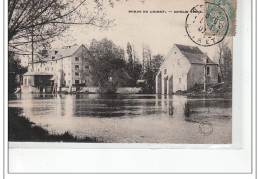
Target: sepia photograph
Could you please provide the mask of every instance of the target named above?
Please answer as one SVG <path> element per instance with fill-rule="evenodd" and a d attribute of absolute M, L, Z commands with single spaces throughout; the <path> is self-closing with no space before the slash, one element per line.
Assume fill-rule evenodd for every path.
<path fill-rule="evenodd" d="M 232 144 L 232 93 L 233 55 L 233 38 L 236 34 L 236 0 L 167 0 L 163 1 L 155 0 L 65 0 L 8 0 L 8 142 L 59 142 L 82 143 L 120 143 L 165 144 Z"/>

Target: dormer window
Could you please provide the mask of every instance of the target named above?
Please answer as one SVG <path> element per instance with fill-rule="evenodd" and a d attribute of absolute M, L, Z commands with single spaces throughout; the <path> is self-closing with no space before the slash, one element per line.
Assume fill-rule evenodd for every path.
<path fill-rule="evenodd" d="M 206 63 L 209 63 L 209 59 L 207 57 Z"/>
<path fill-rule="evenodd" d="M 164 69 L 164 74 L 167 74 L 167 69 Z"/>
<path fill-rule="evenodd" d="M 79 61 L 79 57 L 75 57 L 75 61 Z"/>

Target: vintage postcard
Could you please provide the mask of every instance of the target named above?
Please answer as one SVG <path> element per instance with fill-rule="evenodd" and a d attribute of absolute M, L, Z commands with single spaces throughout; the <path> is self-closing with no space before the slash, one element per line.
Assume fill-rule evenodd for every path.
<path fill-rule="evenodd" d="M 233 38 L 236 34 L 236 0 L 230 0 L 128 0 L 113 0 L 107 1 L 93 0 L 26 0 L 22 1 L 8 0 L 8 142 L 57 142 L 90 143 L 193 144 L 232 144 L 232 82 Z"/>

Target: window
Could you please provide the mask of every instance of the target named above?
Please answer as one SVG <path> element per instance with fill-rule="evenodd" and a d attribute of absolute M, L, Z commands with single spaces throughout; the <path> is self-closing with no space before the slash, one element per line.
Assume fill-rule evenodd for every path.
<path fill-rule="evenodd" d="M 75 57 L 75 61 L 79 61 L 79 57 Z"/>
<path fill-rule="evenodd" d="M 79 76 L 79 72 L 75 72 L 75 76 Z"/>
<path fill-rule="evenodd" d="M 180 59 L 177 59 L 178 65 L 180 65 Z"/>
<path fill-rule="evenodd" d="M 167 74 L 167 69 L 164 69 L 164 74 Z"/>
<path fill-rule="evenodd" d="M 64 76 L 66 76 L 66 73 L 64 73 Z"/>
<path fill-rule="evenodd" d="M 53 71 L 53 68 L 51 68 L 51 71 Z"/>
<path fill-rule="evenodd" d="M 70 84 L 70 80 L 68 80 L 68 84 Z"/>
<path fill-rule="evenodd" d="M 79 80 L 75 80 L 75 84 L 79 84 Z"/>
<path fill-rule="evenodd" d="M 38 69 L 38 73 L 40 70 L 41 69 Z"/>
<path fill-rule="evenodd" d="M 181 78 L 179 78 L 179 83 L 181 83 Z"/>
<path fill-rule="evenodd" d="M 85 69 L 89 69 L 89 66 L 87 65 L 86 64 Z"/>
<path fill-rule="evenodd" d="M 206 75 L 209 76 L 210 76 L 210 67 L 207 67 L 206 71 Z"/>
<path fill-rule="evenodd" d="M 52 62 L 49 63 L 52 65 Z"/>
<path fill-rule="evenodd" d="M 79 69 L 79 65 L 75 65 L 75 69 Z"/>

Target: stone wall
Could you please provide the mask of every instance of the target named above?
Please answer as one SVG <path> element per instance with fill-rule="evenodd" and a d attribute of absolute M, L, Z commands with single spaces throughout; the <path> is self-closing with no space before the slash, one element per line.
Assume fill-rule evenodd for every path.
<path fill-rule="evenodd" d="M 187 82 L 188 90 L 196 84 L 204 84 L 205 78 L 205 72 L 204 74 L 205 69 L 205 65 L 199 64 L 193 64 L 192 63 L 191 68 L 187 76 Z M 218 66 L 216 65 L 206 65 L 206 67 L 210 67 L 210 74 L 208 75 L 206 75 L 206 83 L 209 84 L 213 84 L 218 83 Z"/>

